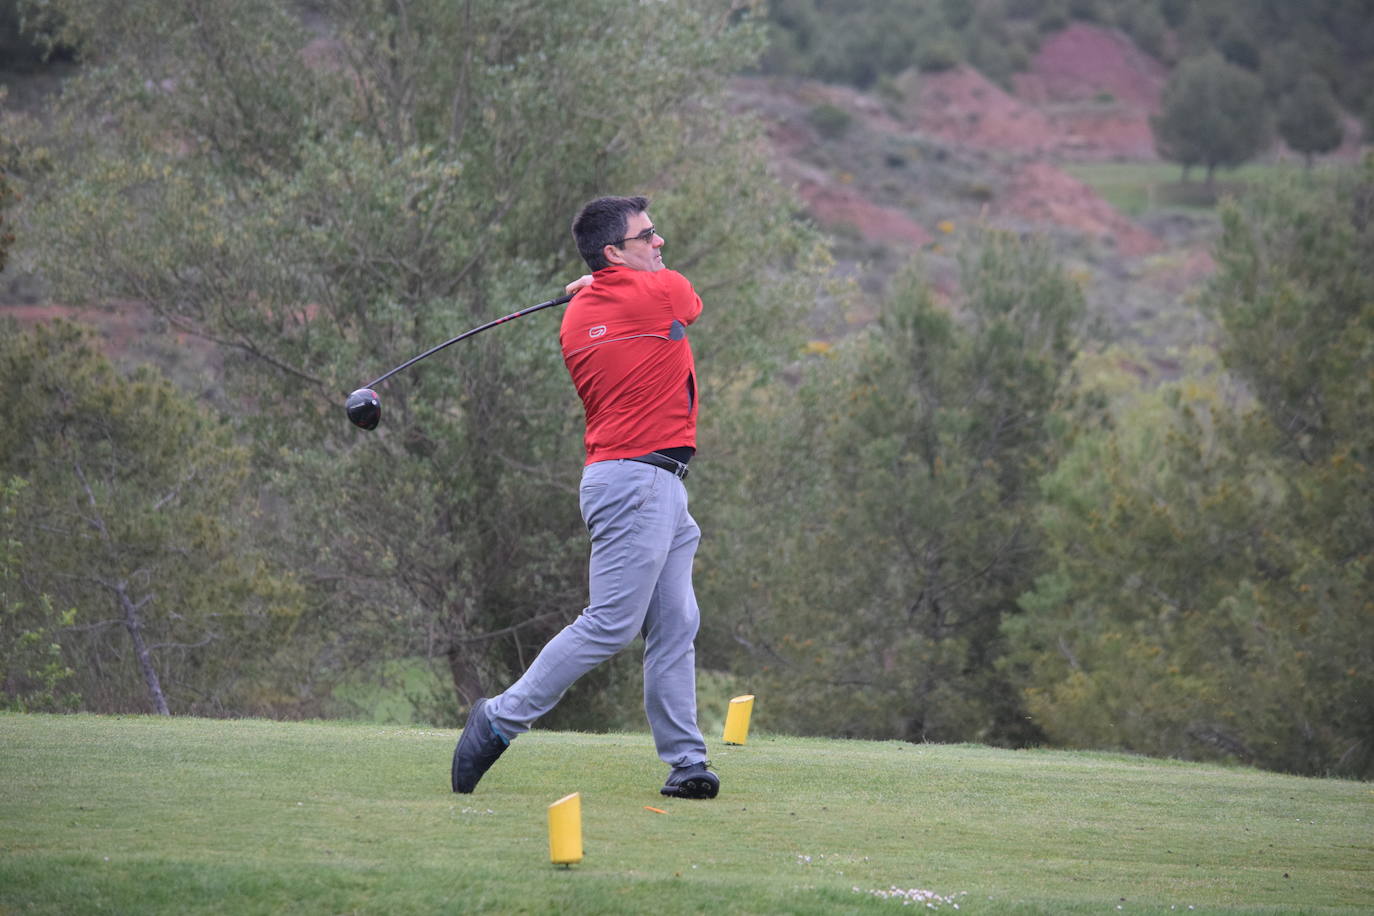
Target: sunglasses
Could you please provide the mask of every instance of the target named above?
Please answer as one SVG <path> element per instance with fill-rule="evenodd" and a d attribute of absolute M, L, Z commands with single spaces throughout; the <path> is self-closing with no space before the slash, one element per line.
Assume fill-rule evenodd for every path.
<path fill-rule="evenodd" d="M 656 233 L 656 228 L 651 226 L 641 232 L 631 237 L 624 238 L 613 244 L 617 247 L 624 247 L 624 244 L 630 241 L 641 241 L 647 243 L 651 243 Z"/>

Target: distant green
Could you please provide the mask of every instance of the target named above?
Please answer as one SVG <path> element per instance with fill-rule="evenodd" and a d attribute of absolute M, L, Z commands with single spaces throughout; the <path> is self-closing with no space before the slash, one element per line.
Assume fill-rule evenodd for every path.
<path fill-rule="evenodd" d="M 0 717 L 0 913 L 389 913 L 795 913 L 892 912 L 902 904 L 868 893 L 889 888 L 928 890 L 967 913 L 1050 912 L 1367 912 L 1374 895 L 1374 786 L 1116 755 L 751 736 L 746 747 L 711 746 L 724 791 L 712 802 L 667 801 L 656 793 L 663 772 L 647 735 L 536 732 L 518 741 L 471 797 L 449 792 L 447 770 L 455 731 L 356 724 L 8 714 Z M 583 794 L 585 860 L 568 870 L 548 863 L 546 805 L 574 790 Z"/>
<path fill-rule="evenodd" d="M 1119 211 L 1131 217 L 1139 217 L 1151 211 L 1170 209 L 1211 210 L 1221 197 L 1242 193 L 1247 185 L 1300 170 L 1300 163 L 1252 164 L 1219 173 L 1213 189 L 1208 191 L 1202 178 L 1202 170 L 1194 169 L 1190 182 L 1180 182 L 1180 166 L 1167 162 L 1072 163 L 1062 167 L 1065 171 L 1088 184 Z"/>

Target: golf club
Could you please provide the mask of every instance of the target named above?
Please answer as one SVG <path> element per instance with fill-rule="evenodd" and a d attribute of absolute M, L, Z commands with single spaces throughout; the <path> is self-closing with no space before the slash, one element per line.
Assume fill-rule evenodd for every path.
<path fill-rule="evenodd" d="M 353 424 L 365 430 L 373 430 L 379 424 L 381 413 L 380 402 L 374 388 L 387 379 L 417 362 L 455 343 L 496 326 L 546 308 L 567 303 L 573 296 L 565 295 L 517 311 L 474 328 L 435 346 L 387 372 L 373 381 L 349 394 L 346 401 L 346 410 L 348 417 Z"/>

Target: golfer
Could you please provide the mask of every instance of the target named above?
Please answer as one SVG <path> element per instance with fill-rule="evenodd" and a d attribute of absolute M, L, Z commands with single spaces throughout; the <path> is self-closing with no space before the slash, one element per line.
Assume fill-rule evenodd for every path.
<path fill-rule="evenodd" d="M 692 585 L 692 565 L 701 532 L 689 513 L 684 481 L 694 451 L 698 403 L 694 362 L 686 330 L 702 312 L 702 302 L 685 276 L 665 268 L 661 254 L 665 241 L 653 225 L 644 197 L 603 197 L 585 204 L 571 227 L 580 252 L 593 273 L 567 286 L 575 295 L 565 313 L 560 332 L 563 357 L 584 406 L 586 461 L 580 484 L 580 508 L 591 538 L 589 605 L 543 648 L 525 674 L 502 694 L 474 703 L 453 755 L 452 788 L 468 794 L 512 741 L 552 708 L 579 677 L 628 646 L 641 633 L 644 638 L 643 681 L 644 705 L 659 757 L 671 768 L 661 794 L 683 798 L 714 798 L 719 790 L 718 775 L 708 770 L 705 743 L 697 723 L 694 643 L 700 616 Z"/>

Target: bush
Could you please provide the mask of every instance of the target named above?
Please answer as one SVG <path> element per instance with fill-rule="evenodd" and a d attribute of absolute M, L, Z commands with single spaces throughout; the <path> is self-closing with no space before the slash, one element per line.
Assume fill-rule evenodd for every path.
<path fill-rule="evenodd" d="M 1327 153 L 1337 148 L 1345 138 L 1340 109 L 1325 80 L 1316 74 L 1307 74 L 1298 83 L 1292 92 L 1285 96 L 1279 107 L 1278 130 L 1289 146 L 1305 156 L 1308 169 L 1312 164 L 1313 155 Z"/>
<path fill-rule="evenodd" d="M 838 139 L 846 134 L 853 121 L 852 115 L 846 110 L 831 103 L 824 103 L 813 108 L 808 115 L 808 122 L 826 139 Z"/>
<path fill-rule="evenodd" d="M 938 72 L 948 70 L 958 66 L 961 60 L 961 56 L 959 51 L 952 42 L 945 40 L 938 40 L 919 48 L 916 57 L 916 66 L 922 72 Z"/>

